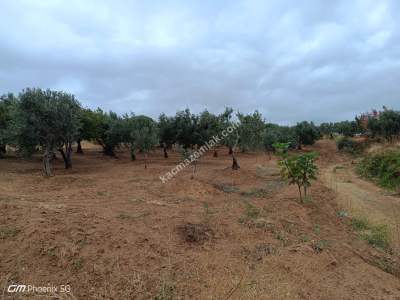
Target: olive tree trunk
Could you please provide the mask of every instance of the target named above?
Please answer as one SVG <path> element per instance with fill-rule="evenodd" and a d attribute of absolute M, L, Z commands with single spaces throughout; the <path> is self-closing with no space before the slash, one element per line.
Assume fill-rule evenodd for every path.
<path fill-rule="evenodd" d="M 194 179 L 196 171 L 197 171 L 197 161 L 196 159 L 193 163 L 193 168 L 192 172 L 191 179 Z"/>
<path fill-rule="evenodd" d="M 232 169 L 234 170 L 238 170 L 240 167 L 238 163 L 237 159 L 234 152 L 234 151 L 232 147 L 231 157 L 232 155 Z"/>
<path fill-rule="evenodd" d="M 229 153 L 227 154 L 232 155 L 233 151 L 232 147 L 230 145 L 229 148 Z"/>
<path fill-rule="evenodd" d="M 65 169 L 69 169 L 72 168 L 72 143 L 69 142 L 65 144 L 65 153 L 63 149 L 63 148 L 58 149 L 58 150 L 61 154 L 64 162 L 65 168 Z"/>
<path fill-rule="evenodd" d="M 115 155 L 113 147 L 109 146 L 110 145 L 106 145 L 103 147 L 103 151 L 104 155 L 115 157 Z"/>
<path fill-rule="evenodd" d="M 167 148 L 165 144 L 164 143 L 163 148 L 164 158 L 168 158 Z"/>
<path fill-rule="evenodd" d="M 78 139 L 77 144 L 77 149 L 76 153 L 79 154 L 83 154 L 83 152 L 81 144 L 81 139 Z"/>
<path fill-rule="evenodd" d="M 6 145 L 0 145 L 0 158 L 2 158 L 6 153 Z"/>
<path fill-rule="evenodd" d="M 48 177 L 54 175 L 52 174 L 51 165 L 51 160 L 53 156 L 53 153 L 49 152 L 46 148 L 46 150 L 43 156 L 43 170 L 44 176 Z"/>

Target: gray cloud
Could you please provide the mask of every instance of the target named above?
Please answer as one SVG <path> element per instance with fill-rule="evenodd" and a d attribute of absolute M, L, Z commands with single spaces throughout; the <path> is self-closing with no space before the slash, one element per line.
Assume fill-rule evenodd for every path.
<path fill-rule="evenodd" d="M 121 113 L 126 112 L 144 113 L 156 117 L 162 112 L 173 114 L 178 110 L 188 107 L 197 112 L 206 108 L 214 112 L 219 112 L 229 105 L 243 112 L 261 111 L 267 120 L 282 123 L 294 123 L 301 120 L 332 121 L 353 118 L 355 114 L 384 105 L 400 109 L 398 97 L 400 93 L 400 5 L 398 1 L 288 1 L 141 1 L 76 1 L 2 1 L 0 13 L 0 93 L 17 92 L 26 87 L 36 87 L 60 89 L 75 93 L 84 105 L 94 108 L 98 106 Z"/>

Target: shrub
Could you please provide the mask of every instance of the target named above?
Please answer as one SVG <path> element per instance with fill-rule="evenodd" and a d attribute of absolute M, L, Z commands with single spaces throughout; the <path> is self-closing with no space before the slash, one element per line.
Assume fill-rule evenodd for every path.
<path fill-rule="evenodd" d="M 281 174 L 282 178 L 288 180 L 289 184 L 296 184 L 298 188 L 300 200 L 303 203 L 303 199 L 307 199 L 307 190 L 311 185 L 311 181 L 316 179 L 317 171 L 317 167 L 315 164 L 315 160 L 317 157 L 317 153 L 312 152 L 299 155 L 289 156 L 286 151 L 287 147 L 287 144 L 276 144 L 277 150 L 282 158 L 278 163 L 281 168 Z"/>
<path fill-rule="evenodd" d="M 357 167 L 357 171 L 360 175 L 372 180 L 376 181 L 379 185 L 385 188 L 391 189 L 395 189 L 400 187 L 400 152 L 392 150 L 380 153 L 368 155 L 362 159 L 359 163 Z"/>
<path fill-rule="evenodd" d="M 356 154 L 362 152 L 363 148 L 362 144 L 359 142 L 357 142 L 352 139 L 348 137 L 339 137 L 336 142 L 337 149 L 340 151 L 349 152 L 347 153 Z"/>

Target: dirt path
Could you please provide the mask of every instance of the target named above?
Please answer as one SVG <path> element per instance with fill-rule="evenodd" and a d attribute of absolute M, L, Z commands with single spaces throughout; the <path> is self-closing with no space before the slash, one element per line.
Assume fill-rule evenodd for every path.
<path fill-rule="evenodd" d="M 400 198 L 392 195 L 388 192 L 380 188 L 373 183 L 362 179 L 355 173 L 355 166 L 349 158 L 346 158 L 335 151 L 331 149 L 330 154 L 330 159 L 326 159 L 326 153 L 321 153 L 325 161 L 325 165 L 321 169 L 321 178 L 324 184 L 336 192 L 339 205 L 345 210 L 356 216 L 364 217 L 373 223 L 378 224 L 386 224 L 390 227 L 395 248 L 400 250 Z M 330 141 L 323 141 L 323 145 L 324 149 L 330 148 L 335 145 Z"/>

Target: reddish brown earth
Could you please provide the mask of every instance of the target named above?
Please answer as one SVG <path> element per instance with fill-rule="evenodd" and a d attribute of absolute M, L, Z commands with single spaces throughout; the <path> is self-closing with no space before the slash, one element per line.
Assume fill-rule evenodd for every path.
<path fill-rule="evenodd" d="M 0 282 L 2 299 L 49 299 L 49 295 L 60 299 L 170 299 L 400 299 L 400 280 L 397 273 L 390 274 L 384 271 L 388 265 L 397 265 L 397 257 L 373 248 L 358 238 L 346 221 L 338 217 L 337 193 L 325 186 L 321 179 L 312 186 L 312 200 L 304 204 L 298 202 L 296 188 L 281 182 L 274 157 L 271 161 L 266 154 L 239 154 L 240 171 L 232 171 L 226 149 L 220 149 L 218 159 L 210 153 L 201 158 L 195 178 L 190 180 L 191 169 L 186 169 L 165 185 L 158 177 L 170 170 L 179 160 L 178 153 L 172 153 L 168 159 L 164 159 L 160 150 L 151 154 L 149 167 L 145 170 L 142 157 L 131 163 L 128 153 L 121 152 L 118 159 L 105 157 L 95 148 L 91 147 L 82 155 L 73 155 L 73 170 L 64 170 L 61 158 L 55 165 L 55 177 L 42 178 L 40 158 L 25 160 L 13 158 L 0 160 Z M 71 285 L 72 293 L 38 294 L 8 293 L 7 288 L 12 282 L 40 286 Z M 312 148 L 320 152 L 319 165 L 322 171 L 347 159 L 337 154 L 331 141 L 321 141 Z"/>

